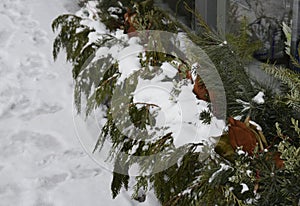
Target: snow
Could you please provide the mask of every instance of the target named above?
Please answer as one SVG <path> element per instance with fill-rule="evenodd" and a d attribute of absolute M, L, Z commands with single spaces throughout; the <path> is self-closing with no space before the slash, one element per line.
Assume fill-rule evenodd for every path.
<path fill-rule="evenodd" d="M 258 131 L 262 131 L 262 127 L 258 124 L 255 122 L 251 120 L 250 119 L 249 123 L 254 126 L 255 126 Z"/>
<path fill-rule="evenodd" d="M 119 61 L 119 70 L 121 74 L 121 77 L 119 78 L 117 83 L 119 84 L 123 82 L 124 82 L 125 79 L 129 77 L 133 74 L 140 69 L 140 62 L 139 64 L 140 59 L 138 58 L 138 54 L 143 51 L 143 47 L 136 42 L 137 41 L 127 41 L 132 44 L 129 46 L 123 49 L 122 50 L 120 53 L 112 53 L 112 56 L 117 56 L 117 60 Z"/>
<path fill-rule="evenodd" d="M 246 173 L 250 178 L 252 174 L 252 171 L 251 170 L 247 170 Z"/>
<path fill-rule="evenodd" d="M 230 166 L 223 163 L 220 164 L 221 168 L 220 169 L 213 173 L 211 177 L 210 177 L 208 182 L 211 183 L 220 172 L 225 171 L 231 168 Z"/>
<path fill-rule="evenodd" d="M 7 206 L 39 206 L 44 205 L 63 206 L 70 205 L 75 206 L 88 205 L 145 205 L 160 205 L 151 192 L 143 204 L 130 199 L 132 191 L 128 192 L 121 190 L 121 194 L 113 201 L 111 197 L 110 185 L 112 178 L 112 174 L 94 162 L 85 152 L 77 138 L 73 122 L 73 83 L 71 69 L 71 65 L 67 64 L 63 55 L 59 56 L 58 61 L 53 63 L 52 54 L 52 43 L 55 36 L 51 30 L 51 21 L 61 14 L 78 11 L 75 1 L 69 0 L 1 0 L 0 5 L 0 147 L 0 205 Z M 104 29 L 100 23 L 92 25 L 98 29 Z"/>
<path fill-rule="evenodd" d="M 120 13 L 118 14 L 122 13 L 122 10 L 120 8 L 116 7 L 110 7 L 110 9 L 109 7 L 107 11 L 111 13 Z"/>
<path fill-rule="evenodd" d="M 111 168 L 107 165 L 102 165 L 92 156 L 90 148 L 94 146 L 100 128 L 105 121 L 102 117 L 101 111 L 95 111 L 92 117 L 85 122 L 74 116 L 73 105 L 73 82 L 71 70 L 71 65 L 65 62 L 65 56 L 61 54 L 55 63 L 52 57 L 52 43 L 55 37 L 51 30 L 51 21 L 59 15 L 67 13 L 75 13 L 83 17 L 88 17 L 82 23 L 97 30 L 89 35 L 89 43 L 93 42 L 107 31 L 101 22 L 92 20 L 97 16 L 94 1 L 89 1 L 86 11 L 80 10 L 72 0 L 2 0 L 0 4 L 0 172 L 0 197 L 2 205 L 26 206 L 37 205 L 71 206 L 88 205 L 129 205 L 154 206 L 159 204 L 152 191 L 148 194 L 145 202 L 139 203 L 131 199 L 132 189 L 128 192 L 121 190 L 121 194 L 113 201 L 111 197 L 110 184 L 112 179 Z M 199 113 L 207 108 L 207 103 L 196 99 L 192 91 L 192 83 L 182 81 L 177 84 L 172 81 L 161 81 L 165 78 L 173 78 L 177 71 L 171 64 L 163 63 L 162 72 L 150 81 L 145 79 L 140 79 L 134 94 L 134 101 L 150 103 L 159 105 L 156 126 L 166 128 L 165 133 L 173 131 L 174 143 L 177 148 L 189 143 L 197 143 L 208 140 L 211 136 L 217 136 L 221 134 L 225 125 L 224 121 L 213 117 L 210 125 L 202 124 L 199 118 Z M 118 80 L 118 85 L 140 68 L 137 55 L 145 49 L 138 44 L 138 38 L 131 38 L 128 42 L 129 46 L 121 50 L 118 45 L 111 48 L 102 48 L 96 52 L 98 57 L 110 53 L 119 61 L 121 76 Z M 119 30 L 112 34 L 119 39 L 124 38 L 123 31 Z M 174 87 L 181 90 L 177 96 L 172 93 Z M 85 143 L 77 135 L 87 137 Z M 227 169 L 226 165 L 221 165 L 221 169 Z M 179 159 L 176 164 L 181 164 Z"/>
<path fill-rule="evenodd" d="M 264 93 L 263 92 L 259 92 L 252 100 L 258 104 L 264 104 L 264 101 L 265 103 L 263 96 L 264 98 Z"/>
<path fill-rule="evenodd" d="M 237 99 L 236 102 L 242 104 L 243 108 L 244 109 L 240 112 L 242 112 L 246 111 L 250 109 L 250 103 L 244 101 L 240 99 Z M 239 117 L 240 116 L 236 117 L 239 118 Z"/>
<path fill-rule="evenodd" d="M 245 192 L 249 191 L 249 187 L 244 183 L 239 184 L 242 186 L 241 194 L 243 194 Z"/>
<path fill-rule="evenodd" d="M 158 73 L 151 79 L 146 79 L 138 78 L 137 89 L 132 93 L 134 102 L 136 106 L 140 106 L 144 103 L 156 105 L 155 108 L 150 108 L 150 112 L 156 115 L 156 122 L 154 126 L 147 127 L 148 133 L 136 128 L 130 121 L 128 111 L 128 104 L 130 103 L 127 98 L 124 98 L 126 91 L 122 91 L 125 80 L 134 75 L 138 71 L 142 69 L 138 55 L 146 50 L 145 46 L 141 46 L 138 37 L 127 38 L 129 37 L 123 34 L 123 30 L 117 30 L 116 32 L 108 34 L 127 44 L 115 44 L 109 48 L 102 48 L 96 52 L 96 57 L 101 57 L 109 54 L 117 60 L 119 64 L 119 70 L 121 74 L 117 81 L 118 90 L 117 95 L 114 94 L 112 100 L 113 110 L 113 118 L 116 120 L 118 129 L 131 138 L 141 137 L 148 138 L 152 141 L 156 137 L 160 137 L 171 132 L 174 139 L 174 144 L 177 149 L 189 143 L 196 143 L 203 142 L 212 144 L 216 143 L 215 139 L 211 138 L 213 136 L 217 137 L 221 135 L 225 126 L 225 122 L 213 116 L 210 125 L 202 124 L 199 118 L 200 111 L 207 110 L 208 103 L 203 101 L 197 100 L 192 92 L 193 86 L 190 81 L 176 81 L 174 77 L 176 76 L 178 70 L 168 63 L 164 63 L 161 68 L 151 67 L 149 71 Z M 76 122 L 78 135 L 85 138 L 80 140 L 85 150 L 95 162 L 109 170 L 112 171 L 114 167 L 113 164 L 105 159 L 111 147 L 110 143 L 105 142 L 102 150 L 92 154 L 98 136 L 96 131 L 101 132 L 101 124 L 92 123 L 94 118 L 87 121 L 82 118 L 75 117 L 74 120 Z M 89 44 L 98 38 L 98 34 L 102 34 L 106 32 L 102 27 L 95 27 L 94 24 L 99 24 L 99 22 L 93 23 L 94 19 L 90 16 L 82 23 L 97 30 L 93 34 L 89 36 L 90 39 Z M 140 175 L 133 169 L 130 170 L 135 173 L 128 173 L 134 176 Z M 175 36 L 163 34 L 164 38 L 172 38 Z M 179 46 L 184 47 L 186 42 L 181 40 Z M 183 33 L 177 36 L 180 40 L 185 36 Z M 150 32 L 153 39 L 157 33 Z M 201 147 L 198 147 L 196 152 L 201 152 Z M 131 157 L 136 159 L 136 161 L 140 161 L 139 157 Z M 86 13 L 82 11 L 77 13 L 83 15 Z M 132 78 L 128 83 L 133 84 Z M 154 48 L 154 50 L 159 50 L 159 48 Z M 135 146 L 132 152 L 136 150 Z M 102 116 L 98 114 L 94 116 Z M 86 124 L 83 127 L 85 120 Z M 176 154 L 179 158 L 181 156 Z M 150 50 L 151 46 L 148 45 Z"/>
<path fill-rule="evenodd" d="M 183 195 L 190 194 L 192 190 L 192 189 L 189 188 L 185 190 L 181 193 Z"/>
<path fill-rule="evenodd" d="M 237 152 L 238 155 L 245 155 L 247 153 L 241 149 L 240 148 Z"/>
<path fill-rule="evenodd" d="M 156 117 L 156 124 L 154 128 L 167 128 L 162 135 L 172 132 L 174 139 L 174 145 L 178 148 L 189 143 L 198 143 L 204 141 L 214 144 L 216 142 L 208 142 L 209 138 L 213 136 L 220 136 L 225 126 L 225 122 L 214 117 L 209 125 L 202 124 L 199 118 L 200 113 L 208 108 L 208 103 L 204 101 L 198 100 L 192 92 L 193 88 L 192 82 L 184 81 L 174 82 L 178 70 L 168 63 L 163 63 L 154 78 L 150 79 L 143 79 L 139 77 L 137 85 L 133 95 L 134 99 L 134 103 L 144 103 L 158 105 L 159 109 L 154 111 L 158 113 Z M 141 45 L 139 37 L 133 37 L 129 39 L 127 35 L 124 35 L 122 30 L 118 30 L 114 33 L 109 33 L 126 44 L 125 48 L 117 44 L 109 48 L 100 49 L 97 53 L 97 57 L 110 54 L 119 62 L 119 71 L 121 74 L 117 81 L 117 85 L 121 85 L 138 71 L 142 69 L 140 63 L 140 58 L 137 56 L 145 51 L 145 47 Z M 119 119 L 128 117 L 128 111 L 127 102 L 124 102 L 124 113 L 120 114 L 115 114 L 114 118 Z M 122 131 L 131 136 L 132 128 L 127 128 L 126 131 L 122 127 Z M 101 28 L 92 27 L 100 34 L 106 32 Z M 117 96 L 114 95 L 113 100 L 120 104 Z M 178 95 L 173 94 L 174 89 L 179 91 Z M 91 26 L 92 23 L 84 24 Z M 152 67 L 151 71 L 157 70 Z M 128 123 L 127 119 L 122 122 Z M 177 37 L 184 37 L 182 34 Z M 93 21 L 90 19 L 85 22 Z M 153 34 L 154 39 L 156 34 Z M 168 78 L 173 80 L 166 80 Z M 121 94 L 126 91 L 122 91 Z"/>
<path fill-rule="evenodd" d="M 197 100 L 192 92 L 194 86 L 190 83 L 184 84 L 180 86 L 180 94 L 177 96 L 172 93 L 174 86 L 173 81 L 161 81 L 167 77 L 175 77 L 177 69 L 166 63 L 162 65 L 162 72 L 150 80 L 146 79 L 139 79 L 138 85 L 134 95 L 134 102 L 145 102 L 149 104 L 154 104 L 159 106 L 158 113 L 156 119 L 157 119 L 155 127 L 160 128 L 169 128 L 164 132 L 165 134 L 172 132 L 173 134 L 175 147 L 178 148 L 189 143 L 198 143 L 204 141 L 208 141 L 209 137 L 214 136 L 218 136 L 223 130 L 224 126 L 224 122 L 215 118 L 212 118 L 212 123 L 208 125 L 202 124 L 199 118 L 200 111 L 206 110 L 208 105 L 207 102 L 201 100 Z M 133 59 L 127 58 L 129 62 L 134 62 Z"/>

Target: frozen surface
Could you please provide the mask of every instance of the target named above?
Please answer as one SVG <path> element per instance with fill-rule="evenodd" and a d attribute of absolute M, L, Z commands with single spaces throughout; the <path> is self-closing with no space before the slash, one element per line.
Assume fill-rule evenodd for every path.
<path fill-rule="evenodd" d="M 64 61 L 64 57 L 60 56 L 57 62 L 53 62 L 51 52 L 54 35 L 51 30 L 51 21 L 60 14 L 74 12 L 78 9 L 74 0 L 0 0 L 0 7 L 0 201 L 0 206 L 66 206 L 123 205 L 159 205 L 152 194 L 141 204 L 130 199 L 130 194 L 123 191 L 115 200 L 111 200 L 110 184 L 112 176 L 109 172 L 101 168 L 89 158 L 83 150 L 76 136 L 73 124 L 72 109 L 73 84 L 71 70 L 71 66 Z"/>

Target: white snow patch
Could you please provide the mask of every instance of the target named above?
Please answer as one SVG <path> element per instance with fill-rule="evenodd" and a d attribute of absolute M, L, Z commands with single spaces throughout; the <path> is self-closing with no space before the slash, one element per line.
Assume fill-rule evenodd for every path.
<path fill-rule="evenodd" d="M 233 118 L 236 120 L 241 120 L 243 116 L 239 115 L 238 115 Z"/>
<path fill-rule="evenodd" d="M 250 170 L 246 170 L 246 173 L 249 178 L 251 176 L 253 172 Z"/>
<path fill-rule="evenodd" d="M 122 13 L 122 10 L 120 8 L 116 7 L 110 7 L 110 9 L 109 7 L 107 11 L 111 13 Z"/>
<path fill-rule="evenodd" d="M 258 104 L 264 104 L 265 102 L 264 98 L 262 97 L 264 97 L 264 93 L 263 92 L 259 92 L 252 100 Z"/>
<path fill-rule="evenodd" d="M 125 81 L 125 79 L 130 77 L 135 72 L 141 69 L 138 54 L 143 51 L 143 47 L 137 44 L 133 44 L 128 47 L 124 48 L 119 54 L 117 50 L 116 53 L 118 53 L 118 55 L 112 55 L 118 57 L 116 58 L 119 62 L 119 70 L 121 74 L 121 75 L 118 79 L 117 84 L 120 84 Z"/>
<path fill-rule="evenodd" d="M 223 163 L 220 164 L 221 168 L 215 172 L 213 174 L 209 179 L 209 183 L 211 183 L 220 172 L 225 171 L 231 168 L 230 166 Z"/>
<path fill-rule="evenodd" d="M 163 75 L 164 73 L 166 77 L 170 78 L 174 78 L 178 71 L 177 69 L 173 67 L 170 63 L 165 63 L 167 62 L 163 63 L 161 67 L 163 71 Z"/>
<path fill-rule="evenodd" d="M 179 157 L 181 158 L 178 158 L 177 163 L 178 169 L 182 164 L 183 157 Z"/>
<path fill-rule="evenodd" d="M 250 109 L 250 103 L 244 101 L 240 99 L 237 99 L 236 102 L 242 104 L 243 105 L 243 109 L 242 112 L 243 112 Z"/>
<path fill-rule="evenodd" d="M 241 193 L 243 194 L 245 192 L 249 191 L 249 187 L 244 183 L 239 184 L 243 187 L 242 188 Z"/>
<path fill-rule="evenodd" d="M 262 127 L 258 124 L 255 122 L 250 120 L 249 123 L 256 127 L 256 128 L 258 131 L 262 131 Z"/>
<path fill-rule="evenodd" d="M 245 155 L 246 153 L 246 152 L 242 150 L 239 150 L 237 151 L 238 155 Z"/>
<path fill-rule="evenodd" d="M 190 194 L 192 190 L 189 188 L 185 190 L 181 193 L 183 195 Z"/>

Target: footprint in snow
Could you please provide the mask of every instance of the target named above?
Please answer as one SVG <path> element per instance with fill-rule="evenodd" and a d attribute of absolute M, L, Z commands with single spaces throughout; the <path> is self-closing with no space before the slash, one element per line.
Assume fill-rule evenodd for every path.
<path fill-rule="evenodd" d="M 57 74 L 50 71 L 49 62 L 46 57 L 42 54 L 37 52 L 33 52 L 27 55 L 22 59 L 21 60 L 19 65 L 21 70 L 23 74 L 27 77 L 33 78 L 37 80 L 42 79 L 48 79 L 48 80 L 52 79 L 57 78 Z M 47 41 L 46 36 L 44 37 L 37 37 L 36 42 L 37 43 L 39 44 Z"/>
<path fill-rule="evenodd" d="M 21 60 L 20 65 L 24 70 L 25 75 L 26 74 L 30 74 L 30 69 L 34 68 L 35 69 L 42 69 L 48 67 L 49 64 L 46 57 L 42 54 L 37 52 L 31 52 L 31 53 L 27 55 Z"/>
<path fill-rule="evenodd" d="M 6 184 L 2 183 L 4 184 L 0 184 L 0 191 L 1 203 L 6 202 L 5 200 L 9 200 L 10 199 L 15 201 L 10 201 L 10 204 L 11 202 L 13 206 L 14 205 L 13 202 L 18 202 L 21 191 L 21 189 L 18 185 L 14 183 Z"/>
<path fill-rule="evenodd" d="M 48 155 L 47 155 L 40 160 L 37 161 L 36 164 L 38 167 L 45 167 L 52 163 L 53 162 L 58 160 L 59 159 L 59 155 L 54 154 L 50 154 Z"/>
<path fill-rule="evenodd" d="M 19 1 L 1 0 L 0 7 L 0 13 L 1 13 L 9 17 L 15 24 L 19 24 L 24 18 L 25 17 L 29 16 L 30 12 L 30 10 L 24 6 L 23 5 L 25 4 L 21 4 Z"/>
<path fill-rule="evenodd" d="M 20 94 L 22 95 L 17 96 L 19 95 L 12 96 L 11 100 L 7 106 L 7 110 L 6 111 L 2 117 L 7 118 L 14 116 L 16 116 L 23 112 L 25 110 L 29 108 L 31 103 L 28 97 L 24 95 Z"/>
<path fill-rule="evenodd" d="M 11 143 L 6 143 L 1 145 L 0 148 L 1 150 L 0 157 L 4 159 L 4 160 L 8 160 L 8 159 L 13 157 L 15 156 L 22 155 L 25 151 L 24 146 L 23 146 L 19 144 L 12 143 L 10 142 Z"/>
<path fill-rule="evenodd" d="M 58 140 L 58 138 L 53 136 L 49 134 L 44 134 L 36 132 L 28 131 L 19 131 L 19 132 L 15 134 L 10 137 L 10 142 L 12 142 L 14 146 L 21 146 L 25 149 L 29 150 L 34 149 L 40 150 L 44 152 L 47 151 L 59 151 L 62 147 L 61 143 Z"/>
<path fill-rule="evenodd" d="M 38 198 L 36 202 L 35 202 L 33 206 L 54 206 L 54 204 L 50 202 L 48 202 L 48 201 L 41 198 L 41 197 L 39 198 Z"/>
<path fill-rule="evenodd" d="M 42 30 L 36 30 L 35 32 L 34 30 L 33 36 L 33 40 L 36 45 L 43 45 L 49 42 L 48 35 L 46 31 Z"/>
<path fill-rule="evenodd" d="M 19 116 L 24 120 L 28 120 L 27 121 L 32 119 L 38 116 L 48 114 L 53 114 L 58 112 L 62 110 L 63 108 L 63 107 L 59 105 L 54 103 L 54 104 L 43 103 L 36 107 L 32 108 L 31 108 Z"/>
<path fill-rule="evenodd" d="M 87 156 L 85 152 L 80 149 L 70 149 L 72 150 L 67 150 L 62 153 L 58 154 L 58 153 L 53 154 L 49 154 L 43 157 L 42 158 L 42 159 L 36 162 L 36 165 L 40 167 L 45 167 L 49 165 L 54 162 L 61 161 L 79 160 L 80 158 L 85 157 Z"/>
<path fill-rule="evenodd" d="M 68 180 L 69 174 L 67 173 L 60 173 L 62 174 L 57 174 L 50 176 L 39 177 L 36 179 L 37 187 L 42 188 L 49 190 L 53 189 L 61 183 L 67 180 Z"/>
<path fill-rule="evenodd" d="M 82 168 L 81 165 L 79 165 L 71 171 L 71 178 L 74 179 L 84 179 L 94 177 L 100 175 L 102 172 L 103 171 L 99 168 Z"/>
<path fill-rule="evenodd" d="M 2 73 L 0 70 L 0 117 L 3 117 L 8 114 L 12 107 L 18 102 L 22 102 L 23 97 L 20 93 L 20 87 L 18 74 L 14 73 L 7 73 L 2 75 Z"/>
<path fill-rule="evenodd" d="M 13 36 L 15 31 L 11 25 L 13 24 L 11 20 L 6 16 L 2 14 L 0 14 L 0 19 L 2 20 L 2 24 L 0 24 L 0 46 L 3 50 L 3 48 L 7 48 L 10 44 L 12 37 Z"/>
<path fill-rule="evenodd" d="M 27 30 L 31 30 L 37 27 L 38 25 L 39 27 L 39 22 L 28 17 L 26 17 L 26 19 L 25 17 L 21 23 L 21 25 L 27 29 Z"/>
<path fill-rule="evenodd" d="M 68 150 L 63 153 L 63 156 L 68 159 L 76 159 L 87 156 L 85 152 L 83 151 L 81 150 L 83 149 L 70 149 L 72 150 Z"/>

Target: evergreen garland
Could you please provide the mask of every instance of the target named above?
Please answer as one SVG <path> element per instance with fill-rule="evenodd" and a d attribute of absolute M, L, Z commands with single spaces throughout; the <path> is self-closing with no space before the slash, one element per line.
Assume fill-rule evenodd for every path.
<path fill-rule="evenodd" d="M 121 47 L 127 46 L 114 37 L 106 34 L 101 36 L 98 41 L 88 44 L 89 40 L 88 35 L 95 30 L 82 23 L 83 18 L 73 15 L 63 15 L 54 20 L 52 26 L 54 31 L 61 29 L 54 42 L 53 56 L 55 60 L 61 49 L 65 49 L 67 54 L 67 60 L 73 64 L 73 76 L 76 81 L 74 96 L 78 112 L 82 112 L 82 101 L 86 106 L 85 112 L 87 116 L 96 108 L 106 106 L 106 121 L 93 152 L 100 150 L 106 141 L 112 141 L 112 146 L 109 157 L 114 160 L 115 170 L 111 187 L 113 199 L 118 195 L 122 187 L 129 189 L 129 168 L 137 161 L 131 156 L 146 156 L 145 161 L 141 164 L 142 172 L 158 169 L 164 165 L 151 165 L 152 160 L 149 156 L 164 151 L 160 158 L 164 159 L 163 163 L 173 161 L 173 154 L 179 151 L 183 154 L 177 163 L 158 173 L 136 177 L 133 198 L 142 201 L 140 190 L 144 193 L 153 188 L 158 199 L 164 205 L 269 205 L 298 205 L 300 198 L 300 179 L 299 175 L 300 165 L 300 134 L 299 123 L 296 119 L 292 119 L 290 124 L 284 117 L 283 108 L 290 114 L 291 109 L 273 102 L 273 96 L 267 97 L 266 103 L 262 105 L 256 104 L 251 100 L 260 88 L 255 88 L 243 69 L 244 65 L 249 59 L 249 55 L 256 49 L 258 44 L 250 42 L 245 22 L 235 39 L 234 35 L 227 36 L 227 42 L 204 24 L 200 16 L 196 14 L 203 29 L 198 35 L 187 31 L 191 39 L 205 50 L 216 66 L 225 86 L 228 104 L 228 116 L 243 115 L 245 119 L 249 114 L 252 119 L 262 125 L 268 140 L 276 136 L 278 140 L 263 151 L 256 146 L 253 156 L 244 152 L 242 148 L 233 149 L 230 145 L 228 134 L 222 136 L 217 148 L 211 148 L 203 143 L 191 144 L 175 149 L 171 132 L 161 135 L 153 133 L 158 137 L 153 142 L 142 138 L 138 139 L 130 139 L 126 134 L 120 132 L 113 113 L 122 111 L 122 106 L 111 105 L 111 100 L 113 93 L 122 93 L 122 102 L 128 102 L 129 112 L 128 117 L 135 127 L 142 130 L 146 127 L 153 125 L 155 118 L 149 110 L 157 105 L 142 103 L 134 103 L 130 95 L 135 89 L 138 77 L 145 78 L 154 78 L 149 73 L 149 66 L 155 66 L 158 72 L 162 63 L 167 62 L 173 63 L 174 57 L 162 53 L 148 52 L 140 55 L 140 63 L 145 70 L 137 72 L 128 79 L 121 85 L 115 85 L 120 75 L 118 63 L 109 55 L 94 59 L 96 50 L 104 46 L 109 47 L 118 43 Z M 155 29 L 176 31 L 179 24 L 171 21 L 169 17 L 158 9 L 154 8 L 151 1 L 107 1 L 103 0 L 98 3 L 99 16 L 110 30 L 126 27 L 126 21 L 124 15 L 129 9 L 138 16 L 133 24 L 135 29 Z M 281 69 L 275 71 L 268 68 L 264 68 L 269 72 L 284 81 L 291 90 L 285 98 L 284 104 L 299 110 L 299 83 L 297 74 Z M 243 113 L 244 105 L 239 102 L 245 102 L 250 104 L 250 110 Z M 200 117 L 205 121 L 210 118 L 210 113 L 203 113 Z M 118 7 L 117 13 L 108 12 L 111 7 Z M 85 65 L 89 56 L 94 62 L 89 65 Z M 203 153 L 210 153 L 208 157 L 203 157 Z M 199 146 L 203 152 L 196 152 Z M 284 161 L 284 166 L 277 163 Z"/>

